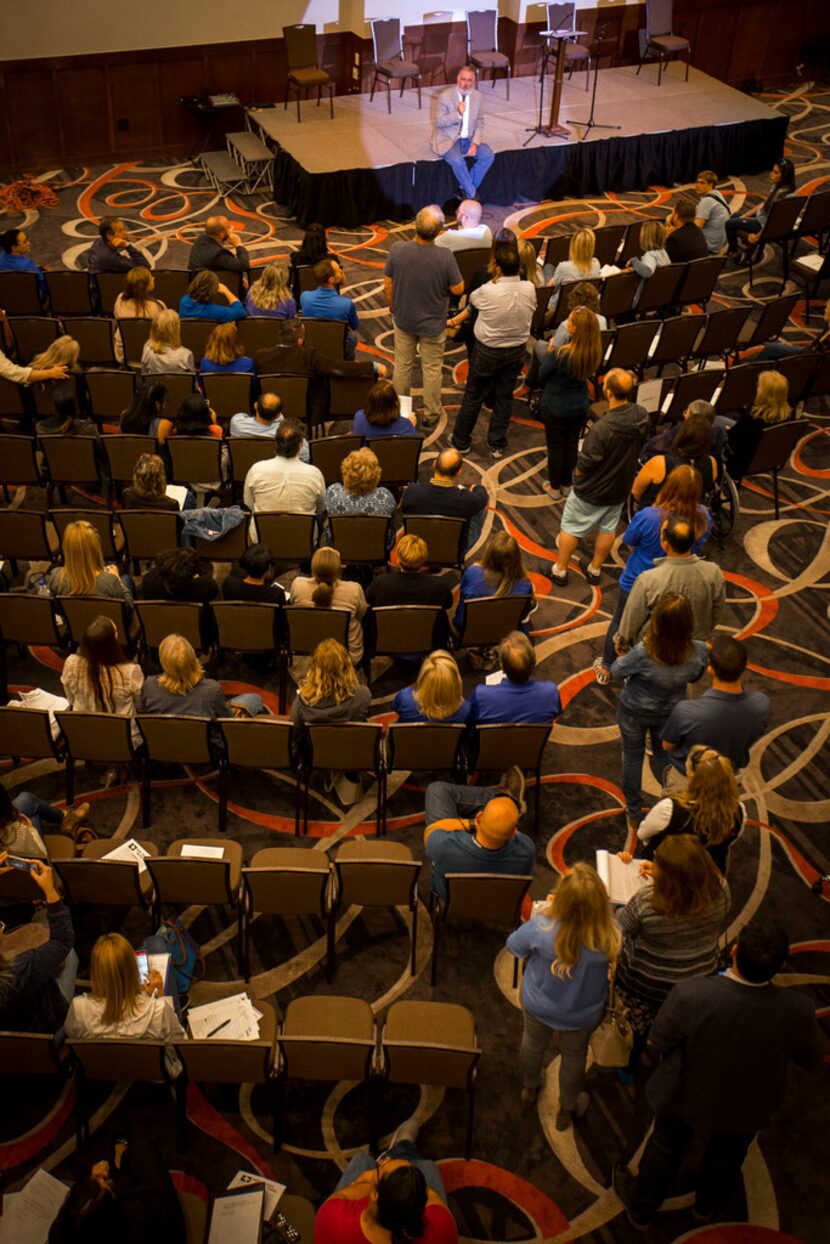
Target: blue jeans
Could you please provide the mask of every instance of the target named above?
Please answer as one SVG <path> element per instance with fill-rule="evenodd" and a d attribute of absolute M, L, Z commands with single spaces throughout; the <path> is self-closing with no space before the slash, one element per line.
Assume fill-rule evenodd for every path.
<path fill-rule="evenodd" d="M 513 390 L 525 357 L 525 345 L 506 348 L 493 348 L 477 342 L 472 357 L 465 391 L 452 436 L 453 441 L 463 452 L 470 448 L 471 438 L 484 401 L 490 398 L 492 406 L 488 436 L 489 449 L 506 449 L 511 416 Z"/>
<path fill-rule="evenodd" d="M 731 216 L 725 223 L 725 230 L 727 238 L 728 251 L 734 254 L 738 248 L 738 237 L 740 233 L 757 233 L 763 229 L 763 222 L 753 216 Z"/>
<path fill-rule="evenodd" d="M 635 819 L 641 818 L 643 808 L 641 782 L 647 732 L 651 732 L 653 750 L 652 765 L 658 780 L 668 761 L 668 757 L 662 748 L 660 734 L 669 717 L 669 713 L 653 714 L 639 713 L 619 704 L 617 710 L 617 717 L 622 743 L 622 784 L 628 815 Z"/>
<path fill-rule="evenodd" d="M 476 198 L 478 188 L 495 159 L 493 151 L 485 144 L 478 144 L 476 155 L 469 158 L 467 154 L 471 143 L 468 139 L 458 139 L 442 157 L 451 167 L 465 198 Z M 472 167 L 468 168 L 467 161 L 472 158 Z"/>
<path fill-rule="evenodd" d="M 602 661 L 606 669 L 610 670 L 617 654 L 614 645 L 614 638 L 618 630 L 629 594 L 627 590 L 619 588 L 615 609 L 605 638 Z"/>
<path fill-rule="evenodd" d="M 61 824 L 63 817 L 63 813 L 44 800 L 30 792 L 23 792 L 13 800 L 13 807 L 20 813 L 28 817 L 39 834 L 43 834 L 43 824 Z"/>
<path fill-rule="evenodd" d="M 483 527 L 486 511 L 486 507 L 476 514 L 471 516 L 468 520 L 467 527 L 467 535 L 466 552 L 469 552 L 477 542 L 480 537 Z"/>
<path fill-rule="evenodd" d="M 438 1166 L 435 1162 L 423 1158 L 415 1145 L 408 1141 L 399 1141 L 388 1152 L 389 1158 L 404 1159 L 420 1169 L 428 1187 L 446 1202 L 446 1193 Z M 352 1158 L 335 1188 L 335 1193 L 349 1186 L 362 1174 L 375 1168 L 376 1162 L 369 1153 L 359 1153 Z"/>
<path fill-rule="evenodd" d="M 454 818 L 468 819 L 473 817 L 492 799 L 503 793 L 498 788 L 458 785 L 442 781 L 438 781 L 428 784 L 425 794 L 425 823 L 427 827 L 439 821 Z"/>

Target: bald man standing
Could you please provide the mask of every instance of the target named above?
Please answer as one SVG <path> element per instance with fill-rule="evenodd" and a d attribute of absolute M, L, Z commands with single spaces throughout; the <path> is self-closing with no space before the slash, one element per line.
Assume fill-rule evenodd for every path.
<path fill-rule="evenodd" d="M 430 783 L 425 794 L 425 829 L 424 840 L 427 858 L 431 866 L 431 890 L 440 899 L 446 898 L 445 876 L 449 873 L 486 873 L 524 876 L 532 873 L 536 854 L 533 839 L 518 831 L 519 820 L 524 809 L 524 777 L 515 765 L 507 774 L 504 788 L 482 788 L 439 782 Z"/>
<path fill-rule="evenodd" d="M 247 275 L 250 265 L 248 251 L 241 243 L 239 236 L 231 230 L 229 222 L 225 216 L 213 216 L 206 219 L 204 231 L 192 245 L 188 266 L 191 279 L 199 271 L 204 269 L 242 273 L 247 284 Z"/>

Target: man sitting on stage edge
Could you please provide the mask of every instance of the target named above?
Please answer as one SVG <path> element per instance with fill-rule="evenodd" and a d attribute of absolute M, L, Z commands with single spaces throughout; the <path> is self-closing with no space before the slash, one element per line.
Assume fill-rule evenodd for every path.
<path fill-rule="evenodd" d="M 443 90 L 438 98 L 432 149 L 451 166 L 465 199 L 476 199 L 479 187 L 495 158 L 491 149 L 480 141 L 484 130 L 482 96 L 475 87 L 476 77 L 473 67 L 465 66 L 458 73 L 456 84 Z M 467 159 L 472 160 L 472 167 L 468 169 Z"/>

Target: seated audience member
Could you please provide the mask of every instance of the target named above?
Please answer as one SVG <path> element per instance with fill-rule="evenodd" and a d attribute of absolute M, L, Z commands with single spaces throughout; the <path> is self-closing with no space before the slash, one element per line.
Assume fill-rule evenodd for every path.
<path fill-rule="evenodd" d="M 335 639 L 327 639 L 318 644 L 311 656 L 305 675 L 298 684 L 298 693 L 292 706 L 291 719 L 300 732 L 301 748 L 305 745 L 304 726 L 309 725 L 367 721 L 371 708 L 371 692 L 368 686 L 358 684 L 356 671 L 348 651 Z M 333 789 L 344 806 L 350 806 L 362 799 L 363 787 L 360 773 L 347 770 L 329 773 L 326 784 L 328 789 Z"/>
<path fill-rule="evenodd" d="M 431 867 L 431 889 L 438 898 L 446 898 L 445 874 L 462 872 L 524 875 L 532 873 L 536 854 L 533 840 L 518 830 L 519 819 L 524 809 L 524 778 L 515 766 L 508 774 L 509 789 L 458 786 L 445 782 L 431 782 L 427 788 L 425 798 L 425 841 L 426 857 Z"/>
<path fill-rule="evenodd" d="M 658 801 L 650 810 L 637 829 L 638 844 L 636 854 L 638 858 L 653 859 L 655 851 L 666 838 L 676 834 L 690 833 L 697 837 L 707 851 L 721 874 L 726 876 L 731 849 L 746 824 L 746 809 L 740 801 L 738 787 L 731 762 L 713 749 L 697 744 L 690 749 L 686 762 L 687 788 Z M 622 858 L 629 858 L 626 853 L 621 853 Z"/>
<path fill-rule="evenodd" d="M 245 318 L 245 307 L 226 285 L 220 282 L 215 273 L 203 269 L 192 278 L 186 294 L 182 296 L 179 306 L 179 314 L 182 319 L 195 318 L 225 323 Z"/>
<path fill-rule="evenodd" d="M 521 1105 L 534 1106 L 542 1081 L 544 1058 L 551 1036 L 555 1034 L 560 1055 L 559 1082 L 559 1106 L 554 1125 L 562 1132 L 586 1112 L 590 1098 L 584 1084 L 589 1037 L 603 1016 L 607 1001 L 609 972 L 618 955 L 622 939 L 614 921 L 607 892 L 595 869 L 585 863 L 578 863 L 560 878 L 544 909 L 510 934 L 505 944 L 508 951 L 525 962 L 522 986 L 523 1035 L 519 1051 L 519 1066 L 522 1079 Z"/>
<path fill-rule="evenodd" d="M 275 454 L 273 458 L 255 463 L 247 473 L 243 493 L 244 504 L 254 513 L 262 511 L 285 511 L 309 514 L 323 514 L 326 487 L 322 471 L 301 459 L 301 451 L 305 442 L 300 424 L 294 419 L 281 417 L 274 435 Z M 252 538 L 257 538 L 253 522 L 251 528 Z"/>
<path fill-rule="evenodd" d="M 640 469 L 631 487 L 632 496 L 644 507 L 652 506 L 661 487 L 673 470 L 679 466 L 692 467 L 700 476 L 702 483 L 702 496 L 709 496 L 720 473 L 719 461 L 711 454 L 712 426 L 707 413 L 703 412 L 699 414 L 692 413 L 681 423 L 668 452 L 651 456 Z"/>
<path fill-rule="evenodd" d="M 13 362 L 0 349 L 0 377 L 13 383 L 27 387 L 33 384 L 41 382 L 66 380 L 68 370 L 66 366 L 51 365 L 47 367 L 35 368 L 33 364 L 26 366 L 20 366 Z"/>
<path fill-rule="evenodd" d="M 12 800 L 5 787 L 0 786 L 0 852 L 32 859 L 47 860 L 48 853 L 42 837 L 48 826 L 56 827 L 59 833 L 71 836 L 88 815 L 90 807 L 89 803 L 84 802 L 62 812 L 31 792 L 23 791 Z"/>
<path fill-rule="evenodd" d="M 382 470 L 376 455 L 368 448 L 363 448 L 346 455 L 341 464 L 341 474 L 342 482 L 329 485 L 325 492 L 324 507 L 329 516 L 346 515 L 370 515 L 392 518 L 397 510 L 394 495 L 386 488 L 380 485 Z M 323 539 L 327 544 L 332 542 L 330 525 L 327 521 L 325 526 Z M 394 530 L 390 525 L 387 544 L 390 549 L 394 541 Z"/>
<path fill-rule="evenodd" d="M 347 360 L 326 355 L 315 348 L 304 344 L 305 327 L 302 320 L 280 321 L 275 326 L 275 344 L 257 352 L 254 357 L 258 375 L 283 374 L 302 375 L 308 377 L 306 415 L 310 424 L 319 424 L 329 417 L 330 377 L 359 378 L 386 377 L 388 373 L 387 365 L 378 361 Z"/>
<path fill-rule="evenodd" d="M 150 297 L 155 285 L 152 273 L 146 266 L 132 268 L 125 274 L 124 289 L 118 295 L 114 304 L 113 315 L 115 320 L 145 318 L 151 320 L 166 308 L 165 302 Z M 113 345 L 116 358 L 121 365 L 125 363 L 124 349 L 121 335 L 116 322 L 113 333 Z"/>
<path fill-rule="evenodd" d="M 138 385 L 129 407 L 122 412 L 119 423 L 119 431 L 124 434 L 156 437 L 159 423 L 163 415 L 167 399 L 167 389 L 163 384 L 147 381 Z"/>
<path fill-rule="evenodd" d="M 709 248 L 702 231 L 696 224 L 696 217 L 698 206 L 693 199 L 684 195 L 679 198 L 672 209 L 667 222 L 665 249 L 671 263 L 684 263 L 709 256 Z"/>
<path fill-rule="evenodd" d="M 222 584 L 222 595 L 224 600 L 254 603 L 284 604 L 287 600 L 285 591 L 280 584 L 274 581 L 274 572 L 273 559 L 270 549 L 263 543 L 256 543 L 249 546 L 237 563 L 231 569 Z"/>
<path fill-rule="evenodd" d="M 695 538 L 691 550 L 693 554 L 698 555 L 707 541 L 711 525 L 711 514 L 701 503 L 703 478 L 690 466 L 676 466 L 666 478 L 653 504 L 638 510 L 622 537 L 621 544 L 631 550 L 619 580 L 615 609 L 605 637 L 603 654 L 592 663 L 597 682 L 601 686 L 607 685 L 616 655 L 614 643 L 630 592 L 640 573 L 653 568 L 656 560 L 664 556 L 661 540 L 662 528 L 669 515 L 685 520 L 693 530 Z"/>
<path fill-rule="evenodd" d="M 192 245 L 188 261 L 188 269 L 191 279 L 202 270 L 225 271 L 247 275 L 250 264 L 248 250 L 241 244 L 241 240 L 225 216 L 219 215 L 207 218 L 203 232 L 197 237 Z"/>
<path fill-rule="evenodd" d="M 526 570 L 517 541 L 506 532 L 497 532 L 488 540 L 480 560 L 465 568 L 460 582 L 458 602 L 453 621 L 454 627 L 460 631 L 465 622 L 467 601 L 474 598 L 519 595 L 528 597 L 528 609 L 524 617 L 528 617 L 535 602 L 533 587 Z M 526 630 L 527 623 L 523 621 L 521 629 Z"/>
<path fill-rule="evenodd" d="M 757 919 L 742 928 L 731 952 L 731 966 L 724 972 L 683 981 L 672 989 L 652 1027 L 648 1041 L 661 1062 L 646 1086 L 648 1104 L 656 1110 L 654 1128 L 641 1155 L 636 1179 L 620 1162 L 613 1169 L 613 1187 L 634 1227 L 645 1232 L 675 1182 L 675 1177 L 693 1138 L 697 1150 L 705 1139 L 705 1149 L 698 1160 L 693 1214 L 698 1223 L 710 1223 L 737 1181 L 754 1134 L 767 1126 L 783 1101 L 789 1059 L 808 1070 L 820 1069 L 824 1044 L 812 997 L 791 987 L 776 986 L 772 981 L 785 968 L 790 948 L 787 933 L 773 922 Z M 704 1227 L 691 1235 L 719 1234 Z"/>
<path fill-rule="evenodd" d="M 213 374 L 242 373 L 255 374 L 255 366 L 252 358 L 246 355 L 236 322 L 218 324 L 212 331 L 205 346 L 205 354 L 200 363 L 199 370 L 201 374 Z"/>
<path fill-rule="evenodd" d="M 479 684 L 474 690 L 471 699 L 471 719 L 474 724 L 517 723 L 553 723 L 563 710 L 557 685 L 551 681 L 538 681 L 532 676 L 536 665 L 536 653 L 527 635 L 520 631 L 513 631 L 504 638 L 499 646 L 499 663 L 504 676 L 502 681 L 494 685 Z"/>
<path fill-rule="evenodd" d="M 708 649 L 703 640 L 693 640 L 693 614 L 688 600 L 680 594 L 667 591 L 656 604 L 643 639 L 611 665 L 612 675 L 624 683 L 617 710 L 622 748 L 622 784 L 630 828 L 639 825 L 643 808 L 641 783 L 647 736 L 651 738 L 653 750 L 659 750 L 661 732 L 676 704 L 686 697 L 688 685 L 702 678 L 708 663 Z"/>
<path fill-rule="evenodd" d="M 0 272 L 21 271 L 33 273 L 37 278 L 37 289 L 40 302 L 45 305 L 48 298 L 48 288 L 43 269 L 31 258 L 31 244 L 24 230 L 15 227 L 5 230 L 0 237 Z"/>
<path fill-rule="evenodd" d="M 232 716 L 237 706 L 253 716 L 264 711 L 261 698 L 257 693 L 243 693 L 228 702 L 219 683 L 206 677 L 192 646 L 184 637 L 171 633 L 163 639 L 159 647 L 159 659 L 163 672 L 145 679 L 140 695 L 139 712 L 218 718 Z"/>
<path fill-rule="evenodd" d="M 400 411 L 400 401 L 398 395 L 391 382 L 387 380 L 379 380 L 370 390 L 366 400 L 365 408 L 356 412 L 352 425 L 352 432 L 368 440 L 377 437 L 397 435 L 418 435 L 415 414 L 402 415 Z"/>
<path fill-rule="evenodd" d="M 144 509 L 178 511 L 179 507 L 175 498 L 167 495 L 167 479 L 163 461 L 158 454 L 140 454 L 136 461 L 131 485 L 124 489 L 123 504 L 125 509 Z"/>
<path fill-rule="evenodd" d="M 753 356 L 752 361 L 757 362 L 772 360 L 795 356 L 803 353 L 822 352 L 830 351 L 830 298 L 825 303 L 823 314 L 823 327 L 819 328 L 814 336 L 801 345 L 793 345 L 778 341 L 769 341 L 759 353 Z"/>
<path fill-rule="evenodd" d="M 129 942 L 118 933 L 110 932 L 99 937 L 93 946 L 90 961 L 90 992 L 73 998 L 66 1018 L 65 1031 L 69 1039 L 117 1039 L 163 1041 L 167 1043 L 166 1060 L 172 1074 L 181 1069 L 170 1043 L 185 1038 L 186 1034 L 179 1020 L 172 996 L 164 995 L 164 983 L 156 969 L 150 969 L 146 983 L 141 982 L 136 954 Z"/>
<path fill-rule="evenodd" d="M 650 883 L 638 891 L 615 916 L 624 937 L 614 981 L 628 1012 L 634 1035 L 634 1044 L 628 1069 L 632 1075 L 647 1041 L 649 1030 L 664 1000 L 678 980 L 713 973 L 717 964 L 719 941 L 729 917 L 729 886 L 698 839 L 689 833 L 667 837 L 658 848 L 650 866 Z"/>
<path fill-rule="evenodd" d="M 61 675 L 61 682 L 71 710 L 82 712 L 104 712 L 121 716 L 134 716 L 144 677 L 141 667 L 136 663 L 126 660 L 124 651 L 117 641 L 117 630 L 113 621 L 102 614 L 88 625 L 81 640 L 78 652 L 66 658 Z"/>
<path fill-rule="evenodd" d="M 97 426 L 90 420 L 79 416 L 76 392 L 73 384 L 57 384 L 52 391 L 53 414 L 36 422 L 36 432 L 38 436 L 55 435 L 89 437 L 99 441 Z M 100 456 L 102 463 L 106 460 L 96 452 L 96 459 Z"/>
<path fill-rule="evenodd" d="M 400 723 L 411 723 L 424 722 L 458 724 L 468 722 L 472 705 L 464 698 L 461 677 L 456 660 L 448 651 L 439 649 L 428 655 L 422 663 L 414 686 L 404 688 L 396 694 L 392 706 Z"/>
<path fill-rule="evenodd" d="M 694 188 L 699 197 L 696 207 L 695 224 L 701 229 L 710 254 L 717 254 L 722 250 L 726 240 L 726 222 L 730 216 L 729 206 L 722 194 L 716 188 L 718 178 L 716 173 L 710 170 L 704 170 L 698 173 Z"/>
<path fill-rule="evenodd" d="M 600 337 L 598 344 L 593 341 L 593 322 L 574 312 L 591 311 L 600 332 L 607 330 L 607 319 L 599 313 L 600 300 L 597 287 L 588 282 L 581 282 L 568 288 L 566 295 L 568 315 L 559 325 L 550 339 L 542 337 L 535 343 L 525 381 L 526 386 L 531 391 L 528 401 L 530 414 L 538 416 L 543 402 L 544 392 L 539 374 L 542 365 L 549 356 L 571 343 L 576 329 L 581 327 L 585 349 L 595 352 L 597 344 L 601 352 L 602 344 Z M 552 364 L 548 364 L 546 381 L 553 379 L 554 388 L 549 389 L 547 406 L 551 409 L 559 405 L 559 398 L 555 391 L 564 376 L 558 378 L 558 369 L 552 372 Z M 565 362 L 569 356 L 556 354 L 558 362 Z M 589 332 L 585 333 L 586 326 L 590 326 Z"/>
<path fill-rule="evenodd" d="M 772 167 L 769 177 L 771 187 L 762 205 L 752 211 L 748 204 L 725 220 L 725 229 L 729 256 L 733 259 L 738 258 L 741 234 L 746 234 L 746 241 L 750 244 L 756 243 L 759 239 L 775 203 L 780 199 L 796 193 L 795 167 L 791 159 L 781 157 Z"/>
<path fill-rule="evenodd" d="M 245 299 L 245 308 L 248 317 L 263 317 L 279 319 L 293 319 L 297 313 L 297 305 L 290 292 L 287 270 L 283 267 L 272 263 L 261 269 L 257 280 L 251 284 Z"/>
<path fill-rule="evenodd" d="M 567 302 L 568 318 L 564 319 L 556 329 L 552 339 L 555 347 L 567 344 L 571 337 L 569 326 L 569 315 L 578 307 L 584 307 L 593 312 L 601 332 L 607 330 L 608 326 L 606 317 L 600 314 L 600 296 L 597 286 L 589 282 L 580 282 L 567 289 Z M 536 351 L 541 347 L 541 357 L 537 356 L 539 362 L 543 361 L 547 347 L 547 343 L 542 341 L 537 343 Z"/>
<path fill-rule="evenodd" d="M 555 293 L 549 305 L 551 310 L 555 309 L 562 285 L 599 278 L 601 266 L 595 255 L 596 239 L 592 228 L 579 229 L 571 235 L 568 258 L 555 265 L 545 263 L 543 271 L 547 284 L 554 287 Z"/>
<path fill-rule="evenodd" d="M 463 250 L 485 248 L 491 247 L 493 241 L 491 229 L 482 222 L 483 209 L 481 203 L 474 199 L 466 199 L 461 201 L 456 209 L 456 228 L 444 230 L 435 240 L 435 245 L 456 252 Z"/>
<path fill-rule="evenodd" d="M 402 1123 L 391 1137 L 389 1148 L 377 1160 L 367 1153 L 358 1153 L 351 1159 L 334 1192 L 317 1211 L 314 1224 L 315 1244 L 458 1244 L 458 1231 L 447 1205 L 447 1198 L 439 1165 L 423 1158 L 416 1146 L 419 1126 L 413 1117 Z"/>
<path fill-rule="evenodd" d="M 748 657 L 746 646 L 739 640 L 717 633 L 710 642 L 708 670 L 712 685 L 700 698 L 682 701 L 675 706 L 662 731 L 663 759 L 669 761 L 662 775 L 665 790 L 672 791 L 682 787 L 688 754 L 695 744 L 703 744 L 727 758 L 738 773 L 748 762 L 750 749 L 766 730 L 769 718 L 769 699 L 764 693 L 743 691 L 742 680 Z"/>
<path fill-rule="evenodd" d="M 65 334 L 55 339 L 46 349 L 32 358 L 29 367 L 35 371 L 51 371 L 55 369 L 64 369 L 76 374 L 82 370 L 79 363 L 80 353 L 80 343 L 69 335 Z M 59 379 L 68 377 L 41 377 L 33 376 L 29 380 Z"/>
<path fill-rule="evenodd" d="M 356 666 L 363 658 L 363 636 L 361 620 L 368 609 L 361 584 L 343 579 L 341 558 L 338 550 L 328 547 L 316 549 L 311 561 L 311 577 L 299 576 L 292 582 L 290 592 L 290 604 L 298 606 L 348 610 L 351 615 L 349 627 L 349 652 Z"/>
<path fill-rule="evenodd" d="M 192 393 L 184 399 L 175 416 L 172 420 L 166 417 L 160 418 L 157 433 L 158 444 L 163 445 L 169 437 L 177 435 L 182 436 L 212 436 L 218 439 L 222 438 L 223 432 L 215 413 L 201 393 Z"/>
<path fill-rule="evenodd" d="M 670 262 L 665 246 L 666 234 L 664 226 L 660 221 L 648 220 L 643 223 L 640 229 L 639 240 L 642 255 L 630 257 L 627 266 L 645 281 L 651 277 L 659 266 L 667 266 Z M 642 287 L 642 283 L 632 305 L 636 306 Z"/>
<path fill-rule="evenodd" d="M 93 1163 L 90 1174 L 80 1176 L 71 1187 L 49 1232 L 48 1244 L 100 1244 L 104 1241 L 117 1240 L 121 1244 L 142 1244 L 151 1239 L 157 1244 L 185 1244 L 188 1237 L 183 1213 L 168 1166 L 155 1143 L 139 1134 L 128 1141 L 123 1139 L 115 1142 L 112 1162 L 106 1159 Z"/>
<path fill-rule="evenodd" d="M 366 592 L 366 598 L 369 605 L 375 607 L 402 605 L 436 605 L 448 611 L 452 605 L 452 592 L 446 578 L 426 571 L 429 556 L 427 544 L 421 537 L 410 534 L 401 537 L 396 546 L 396 553 L 399 569 L 384 571 L 374 577 Z"/>
<path fill-rule="evenodd" d="M 284 419 L 281 399 L 276 393 L 268 392 L 260 395 L 254 402 L 254 412 L 251 416 L 245 412 L 236 413 L 231 417 L 229 428 L 230 436 L 254 436 L 274 438 Z M 303 437 L 299 455 L 300 461 L 307 463 L 310 461 L 310 452 L 307 440 Z"/>
<path fill-rule="evenodd" d="M 535 287 L 541 286 L 543 282 L 543 276 L 538 261 L 535 247 L 529 241 L 520 241 L 518 245 L 519 261 L 519 279 L 528 281 Z"/>
<path fill-rule="evenodd" d="M 317 283 L 317 289 L 303 291 L 300 296 L 300 307 L 302 316 L 342 322 L 346 325 L 344 348 L 346 359 L 354 359 L 359 321 L 356 307 L 352 299 L 341 294 L 340 290 L 345 282 L 343 270 L 337 260 L 325 257 L 314 266 L 314 277 Z"/>
<path fill-rule="evenodd" d="M 401 507 L 403 515 L 434 515 L 466 519 L 467 523 L 467 551 L 479 540 L 484 521 L 484 515 L 488 502 L 487 490 L 479 484 L 469 488 L 457 482 L 465 457 L 457 450 L 451 448 L 440 451 L 435 461 L 433 475 L 429 482 L 409 484 L 403 492 Z"/>
<path fill-rule="evenodd" d="M 125 600 L 131 610 L 133 593 L 132 582 L 127 576 L 120 576 L 116 564 L 105 565 L 98 531 L 87 520 L 79 520 L 68 524 L 64 532 L 62 547 L 64 563 L 50 572 L 46 578 L 47 587 L 53 596 L 93 595 Z"/>
<path fill-rule="evenodd" d="M 167 309 L 155 316 L 151 324 L 149 337 L 142 351 L 141 372 L 143 376 L 164 373 L 195 373 L 196 369 L 192 351 L 182 346 L 179 314 L 175 310 Z"/>
<path fill-rule="evenodd" d="M 728 428 L 727 437 L 726 462 L 729 473 L 737 483 L 741 482 L 749 467 L 760 443 L 764 428 L 790 421 L 794 416 L 788 402 L 789 381 L 778 371 L 764 371 L 758 378 L 755 399 L 749 411 L 745 411 L 733 425 Z"/>
<path fill-rule="evenodd" d="M 202 560 L 192 548 L 181 547 L 160 552 L 154 563 L 143 576 L 140 592 L 142 600 L 162 600 L 205 603 L 216 598 L 219 593 L 219 588 L 211 573 L 211 563 Z"/>
<path fill-rule="evenodd" d="M 63 1025 L 74 990 L 75 978 L 78 968 L 78 957 L 74 950 L 74 932 L 71 917 L 54 884 L 52 870 L 40 859 L 33 859 L 29 875 L 42 892 L 49 929 L 49 940 L 36 948 L 9 957 L 3 951 L 3 927 L 0 923 L 0 1030 L 13 1032 L 56 1033 Z M 5 865 L 6 850 L 0 853 L 0 869 Z"/>
<path fill-rule="evenodd" d="M 289 259 L 292 287 L 296 300 L 300 298 L 298 267 L 313 267 L 323 259 L 332 255 L 328 248 L 325 228 L 319 222 L 313 222 L 308 225 L 298 249 L 290 254 Z"/>
<path fill-rule="evenodd" d="M 667 425 L 658 425 L 658 431 L 646 441 L 641 452 L 641 462 L 645 462 L 652 457 L 659 454 L 667 454 L 672 451 L 675 439 L 686 421 L 694 415 L 706 419 L 710 428 L 710 439 L 708 451 L 718 462 L 720 468 L 724 460 L 726 443 L 726 428 L 716 421 L 716 412 L 711 403 L 703 400 L 695 400 L 686 407 L 680 420 Z"/>
<path fill-rule="evenodd" d="M 148 259 L 144 254 L 130 243 L 123 219 L 113 216 L 101 217 L 98 227 L 99 236 L 90 247 L 88 254 L 88 270 L 91 275 L 102 273 L 125 273 L 138 266 L 148 266 Z"/>

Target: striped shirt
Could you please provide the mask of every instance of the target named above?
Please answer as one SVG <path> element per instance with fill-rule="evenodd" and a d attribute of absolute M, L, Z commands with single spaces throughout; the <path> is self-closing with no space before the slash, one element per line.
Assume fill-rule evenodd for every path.
<path fill-rule="evenodd" d="M 699 917 L 672 919 L 656 912 L 652 906 L 653 886 L 649 885 L 640 890 L 616 916 L 624 938 L 617 968 L 617 982 L 624 989 L 647 1000 L 660 1002 L 676 982 L 691 977 L 708 975 L 716 969 L 719 937 L 726 924 L 729 907 L 729 889 L 724 879 L 720 899 L 709 912 Z"/>

